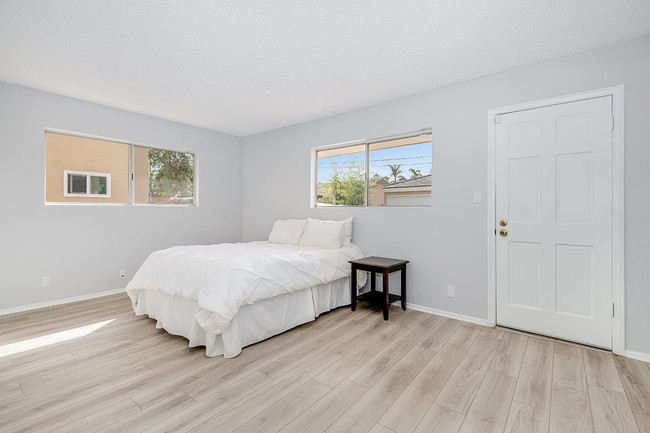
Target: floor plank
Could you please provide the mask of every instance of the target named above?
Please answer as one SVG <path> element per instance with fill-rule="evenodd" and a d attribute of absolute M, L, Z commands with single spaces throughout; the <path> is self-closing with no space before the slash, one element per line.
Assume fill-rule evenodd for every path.
<path fill-rule="evenodd" d="M 500 341 L 495 339 L 479 336 L 469 349 L 461 362 L 441 391 L 435 401 L 439 405 L 449 408 L 465 415 L 469 408 L 491 362 Z"/>
<path fill-rule="evenodd" d="M 510 376 L 488 371 L 475 397 L 462 425 L 460 432 L 465 433 L 481 432 L 486 433 L 499 433 L 503 432 L 507 419 L 517 379 Z M 501 398 L 495 399 L 493 395 L 499 395 Z"/>
<path fill-rule="evenodd" d="M 632 408 L 633 412 L 650 418 L 650 371 L 649 364 L 641 361 L 634 360 L 620 356 L 615 356 L 614 360 L 626 394 Z"/>
<path fill-rule="evenodd" d="M 564 342 L 554 341 L 554 353 L 568 357 L 572 357 L 578 359 L 583 359 L 582 346 L 575 344 L 568 343 Z"/>
<path fill-rule="evenodd" d="M 446 343 L 435 356 L 422 370 L 407 387 L 380 419 L 380 423 L 400 433 L 413 432 L 420 422 L 443 387 L 466 353 L 466 348 Z"/>
<path fill-rule="evenodd" d="M 170 417 L 152 428 L 144 431 L 151 433 L 165 432 L 172 433 L 188 431 L 200 424 L 221 413 L 238 402 L 268 385 L 274 382 L 271 378 L 256 371 L 254 371 L 228 386 L 222 388 L 216 393 L 210 395 L 200 401 L 195 405 L 184 411 Z"/>
<path fill-rule="evenodd" d="M 280 431 L 284 433 L 323 432 L 351 406 L 361 395 L 367 391 L 367 388 L 348 380 L 344 380 L 319 400 L 297 417 Z"/>
<path fill-rule="evenodd" d="M 4 409 L 1 415 L 3 428 L 7 429 L 26 423 L 40 422 L 41 417 L 57 417 L 60 412 L 66 408 L 82 404 L 95 404 L 97 400 L 101 400 L 108 404 L 122 399 L 125 392 L 133 387 L 142 386 L 153 373 L 147 366 L 138 366 L 127 372 L 119 372 L 112 376 L 98 377 L 94 381 L 82 382 L 76 386 L 51 391 L 46 394 L 35 396 L 24 395 L 17 399 L 14 405 Z"/>
<path fill-rule="evenodd" d="M 462 324 L 450 337 L 448 341 L 449 343 L 467 348 L 469 348 L 482 330 L 480 326 L 471 324 Z"/>
<path fill-rule="evenodd" d="M 361 366 L 348 376 L 350 380 L 367 387 L 371 387 L 375 383 L 394 365 L 399 361 L 403 354 L 408 352 L 422 341 L 428 335 L 429 330 L 421 325 L 417 325 L 411 327 L 397 339 L 387 345 L 376 355 L 369 359 L 365 359 Z"/>
<path fill-rule="evenodd" d="M 394 366 L 370 389 L 365 393 L 340 417 L 326 430 L 331 433 L 338 432 L 347 433 L 368 432 L 412 380 L 419 374 L 422 369 L 434 356 L 435 352 L 420 347 L 416 347 L 409 352 Z"/>
<path fill-rule="evenodd" d="M 53 433 L 85 433 L 90 431 L 97 430 L 107 427 L 124 417 L 128 417 L 131 415 L 140 411 L 138 407 L 132 400 L 127 398 L 116 403 L 108 406 L 86 415 L 81 416 L 72 422 L 67 422 L 61 427 L 54 429 L 52 424 L 47 425 L 47 430 Z"/>
<path fill-rule="evenodd" d="M 496 352 L 493 360 L 489 367 L 492 371 L 508 375 L 514 377 L 518 377 L 528 340 L 528 336 L 508 332 L 503 335 L 502 340 Z"/>
<path fill-rule="evenodd" d="M 504 433 L 547 433 L 549 430 L 549 419 L 550 413 L 525 404 L 513 401 L 510 410 Z"/>
<path fill-rule="evenodd" d="M 639 414 L 634 414 L 636 421 L 640 431 L 640 433 L 650 433 L 650 417 Z"/>
<path fill-rule="evenodd" d="M 394 431 L 384 426 L 379 423 L 378 423 L 373 426 L 373 428 L 368 432 L 371 433 L 395 433 Z"/>
<path fill-rule="evenodd" d="M 427 412 L 419 424 L 414 433 L 457 433 L 459 430 L 465 418 L 462 414 L 438 405 L 434 403 Z"/>
<path fill-rule="evenodd" d="M 482 329 L 479 335 L 497 339 L 498 340 L 502 340 L 506 332 L 502 329 L 491 327 L 482 327 Z"/>
<path fill-rule="evenodd" d="M 36 365 L 45 358 L 49 360 L 60 359 L 71 359 L 75 356 L 66 345 L 53 345 L 55 346 L 50 346 L 37 350 L 33 350 L 11 356 L 7 358 L 0 358 L 8 362 L 7 367 L 10 363 L 13 366 L 24 365 L 28 364 L 32 366 Z"/>
<path fill-rule="evenodd" d="M 317 375 L 315 379 L 331 387 L 335 387 L 343 381 L 361 366 L 363 366 L 368 359 L 371 359 L 392 341 L 399 339 L 406 329 L 393 326 L 390 326 L 375 330 L 368 328 L 372 332 L 367 335 L 357 335 L 358 342 L 350 341 L 343 345 L 335 345 L 328 350 L 341 355 L 341 359 L 334 363 Z"/>
<path fill-rule="evenodd" d="M 236 433 L 277 432 L 298 416 L 331 390 L 330 388 L 317 381 L 311 379 L 306 382 L 260 413 L 235 430 Z"/>
<path fill-rule="evenodd" d="M 596 350 L 586 349 L 582 349 L 586 374 L 588 384 L 604 388 L 621 393 L 625 392 L 613 359 L 611 353 Z"/>
<path fill-rule="evenodd" d="M 341 357 L 327 351 L 323 351 L 284 376 L 275 380 L 268 385 L 239 401 L 226 410 L 189 430 L 193 432 L 228 432 L 233 431 L 274 404 L 312 378 L 328 365 Z"/>
<path fill-rule="evenodd" d="M 586 380 L 583 363 L 577 359 L 554 354 L 552 381 L 552 397 L 550 423 L 550 433 L 586 433 L 594 431 Z"/>
<path fill-rule="evenodd" d="M 86 363 L 70 362 L 55 369 L 50 369 L 26 379 L 20 381 L 21 388 L 25 394 L 34 393 L 43 393 L 50 389 L 63 388 L 78 382 L 83 379 L 88 380 L 102 376 L 106 369 L 120 370 L 127 371 L 135 365 L 144 365 L 146 360 L 156 354 L 160 349 L 172 351 L 176 351 L 183 348 L 174 347 L 174 344 L 165 343 L 155 347 L 144 349 L 133 348 L 131 351 L 125 351 L 125 356 L 115 357 L 115 356 L 95 358 L 92 363 Z"/>
<path fill-rule="evenodd" d="M 20 386 L 17 382 L 12 382 L 14 383 L 8 383 L 4 385 L 0 386 L 0 395 L 4 397 L 13 398 L 18 395 L 24 394 L 23 393 L 22 389 Z"/>
<path fill-rule="evenodd" d="M 170 395 L 164 400 L 150 407 L 123 418 L 119 421 L 97 431 L 103 433 L 113 432 L 116 433 L 122 433 L 126 431 L 142 431 L 148 428 L 156 425 L 175 414 L 182 412 L 197 403 L 181 390 Z"/>
<path fill-rule="evenodd" d="M 460 326 L 462 322 L 460 321 L 442 317 L 429 336 L 420 343 L 420 347 L 431 350 L 438 352 L 443 345 L 444 345 Z"/>
<path fill-rule="evenodd" d="M 630 406 L 625 394 L 594 386 L 588 386 L 589 394 L 593 415 L 594 429 L 596 433 L 620 432 L 621 433 L 639 433 L 639 429 L 635 420 Z"/>
<path fill-rule="evenodd" d="M 552 374 L 553 368 L 553 341 L 542 339 L 530 336 L 528 342 L 522 363 L 514 396 L 514 400 L 534 407 L 546 411 L 550 411 Z"/>
<path fill-rule="evenodd" d="M 259 368 L 259 371 L 271 377 L 276 378 L 281 376 L 298 365 L 303 363 L 314 355 L 317 351 L 325 349 L 332 345 L 337 341 L 358 338 L 357 334 L 363 335 L 374 332 L 376 327 L 386 327 L 390 325 L 378 322 L 373 325 L 364 325 L 357 327 L 352 326 L 348 323 L 344 323 L 334 326 L 326 332 L 322 333 L 319 337 L 311 340 L 303 344 L 298 345 L 295 349 L 287 351 L 283 356 Z M 332 353 L 337 353 L 333 349 Z"/>

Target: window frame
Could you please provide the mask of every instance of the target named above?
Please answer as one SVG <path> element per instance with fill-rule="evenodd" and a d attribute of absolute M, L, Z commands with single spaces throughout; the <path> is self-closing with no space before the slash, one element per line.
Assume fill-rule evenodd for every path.
<path fill-rule="evenodd" d="M 432 135 L 432 128 L 426 128 L 415 131 L 388 136 L 380 137 L 369 139 L 363 139 L 315 147 L 311 148 L 311 174 L 310 197 L 310 208 L 372 208 L 406 208 L 427 208 L 431 207 L 431 203 L 424 205 L 411 205 L 381 206 L 369 205 L 369 198 L 370 190 L 369 186 L 370 176 L 369 169 L 370 171 L 369 149 L 370 145 L 376 143 L 413 137 L 424 135 Z M 365 148 L 364 154 L 365 156 L 365 193 L 363 205 L 347 205 L 319 206 L 317 201 L 318 197 L 318 152 L 321 151 L 349 147 L 358 146 L 363 144 Z"/>
<path fill-rule="evenodd" d="M 46 127 L 43 133 L 51 133 L 111 142 L 128 145 L 129 162 L 128 173 L 128 203 L 73 202 L 48 202 L 46 194 L 47 186 L 46 142 L 43 138 L 43 161 L 44 167 L 43 171 L 44 175 L 43 182 L 43 195 L 44 205 L 49 206 L 113 206 L 154 207 L 190 208 L 199 207 L 199 155 L 197 151 L 183 150 L 179 150 L 162 146 L 155 146 L 139 142 L 96 135 L 76 132 L 54 128 Z M 156 149 L 193 155 L 193 204 L 175 204 L 135 203 L 134 160 L 134 146 Z M 108 197 L 102 194 L 96 195 L 83 195 L 77 194 L 67 195 L 67 173 L 64 177 L 64 196 L 77 197 Z M 64 170 L 64 172 L 77 173 L 89 173 L 93 175 L 99 174 L 103 176 L 108 175 L 110 179 L 110 173 L 95 173 L 70 170 Z"/>
<path fill-rule="evenodd" d="M 104 173 L 88 172 L 69 170 L 64 170 L 63 183 L 64 181 L 63 197 L 86 197 L 111 198 L 111 173 Z M 86 192 L 82 193 L 68 192 L 69 181 L 68 180 L 70 175 L 77 176 L 84 176 L 86 179 Z M 107 190 L 106 194 L 94 194 L 87 192 L 91 190 L 91 177 L 103 177 L 107 178 Z"/>

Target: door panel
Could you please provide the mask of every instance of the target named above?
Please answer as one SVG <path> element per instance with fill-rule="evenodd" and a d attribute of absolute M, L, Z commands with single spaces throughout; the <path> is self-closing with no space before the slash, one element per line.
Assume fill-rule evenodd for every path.
<path fill-rule="evenodd" d="M 591 202 L 593 194 L 593 180 L 590 175 L 594 171 L 590 169 L 592 165 L 591 157 L 591 153 L 575 153 L 556 156 L 556 222 L 588 222 L 590 219 Z"/>
<path fill-rule="evenodd" d="M 510 160 L 508 168 L 508 198 L 509 216 L 512 221 L 539 221 L 539 162 L 539 158 L 533 157 L 531 158 L 519 158 Z"/>
<path fill-rule="evenodd" d="M 612 251 L 611 97 L 607 96 L 500 115 L 496 128 L 496 228 L 509 231 L 506 237 L 497 235 L 496 249 L 497 305 L 497 324 L 611 349 Z M 502 228 L 497 222 L 503 218 L 508 225 Z"/>
<path fill-rule="evenodd" d="M 592 260 L 593 246 L 556 245 L 556 283 L 555 287 L 556 303 L 556 312 L 566 314 L 581 315 L 588 318 L 593 318 L 592 294 L 594 290 L 593 285 L 593 277 Z"/>
<path fill-rule="evenodd" d="M 508 305 L 537 309 L 541 309 L 540 262 L 540 244 L 532 242 L 510 242 L 508 246 L 509 272 L 509 280 Z"/>

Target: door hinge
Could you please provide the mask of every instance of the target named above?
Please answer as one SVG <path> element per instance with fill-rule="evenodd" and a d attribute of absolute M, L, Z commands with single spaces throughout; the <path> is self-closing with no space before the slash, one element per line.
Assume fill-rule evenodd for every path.
<path fill-rule="evenodd" d="M 493 123 L 496 124 L 500 124 L 501 122 L 501 115 L 495 115 L 495 117 L 493 119 Z"/>
<path fill-rule="evenodd" d="M 612 303 L 612 317 L 616 316 L 615 315 L 615 305 L 616 304 Z"/>

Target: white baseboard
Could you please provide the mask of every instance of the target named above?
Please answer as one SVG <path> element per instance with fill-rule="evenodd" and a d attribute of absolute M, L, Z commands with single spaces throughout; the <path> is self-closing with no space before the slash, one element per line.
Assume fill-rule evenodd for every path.
<path fill-rule="evenodd" d="M 639 352 L 626 350 L 624 353 L 624 356 L 633 359 L 646 362 L 650 362 L 650 354 L 642 352 Z"/>
<path fill-rule="evenodd" d="M 431 308 L 415 304 L 407 303 L 406 304 L 407 308 L 414 310 L 437 315 L 450 318 L 459 320 L 484 326 L 488 326 L 486 319 L 481 319 L 470 316 L 463 315 L 456 313 Z"/>
<path fill-rule="evenodd" d="M 118 289 L 101 292 L 85 295 L 55 300 L 6 309 L 0 310 L 0 316 L 2 316 L 17 313 L 32 310 L 54 306 L 91 299 L 102 297 L 125 292 L 124 288 Z"/>

